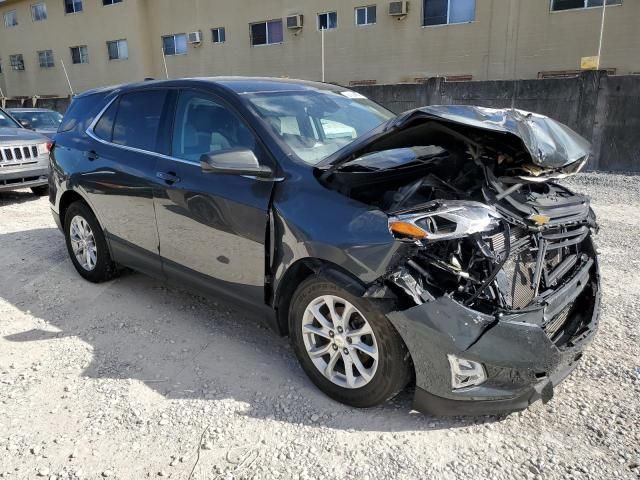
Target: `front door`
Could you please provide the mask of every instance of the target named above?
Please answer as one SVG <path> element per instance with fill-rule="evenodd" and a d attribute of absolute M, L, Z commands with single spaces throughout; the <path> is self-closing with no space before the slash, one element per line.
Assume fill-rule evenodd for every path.
<path fill-rule="evenodd" d="M 200 156 L 206 153 L 235 148 L 247 148 L 253 151 L 261 162 L 266 161 L 263 147 L 241 118 L 220 99 L 199 91 L 184 90 L 179 93 L 176 106 L 170 158 L 161 158 L 157 164 L 158 185 L 154 199 L 160 243 L 160 252 L 165 273 L 169 279 L 181 284 L 188 282 L 204 290 L 223 293 L 254 303 L 264 303 L 265 265 L 265 238 L 268 219 L 268 212 L 273 182 L 243 176 L 202 172 Z"/>

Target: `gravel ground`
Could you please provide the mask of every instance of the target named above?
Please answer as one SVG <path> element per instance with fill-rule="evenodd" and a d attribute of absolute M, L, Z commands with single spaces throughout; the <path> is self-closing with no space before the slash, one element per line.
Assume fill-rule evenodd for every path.
<path fill-rule="evenodd" d="M 589 173 L 570 180 L 573 187 L 592 195 L 602 229 L 597 238 L 602 261 L 604 296 L 600 333 L 573 375 L 556 389 L 556 396 L 548 405 L 534 404 L 528 411 L 503 418 L 434 418 L 411 411 L 409 391 L 382 407 L 359 411 L 328 400 L 306 379 L 286 341 L 232 306 L 170 288 L 139 274 L 129 273 L 107 284 L 93 285 L 81 280 L 67 258 L 62 236 L 53 223 L 46 198 L 35 199 L 28 191 L 0 194 L 0 457 L 0 477 L 13 479 L 188 478 L 201 479 L 325 478 L 564 479 L 640 479 L 640 261 L 637 254 L 640 231 L 640 177 Z"/>

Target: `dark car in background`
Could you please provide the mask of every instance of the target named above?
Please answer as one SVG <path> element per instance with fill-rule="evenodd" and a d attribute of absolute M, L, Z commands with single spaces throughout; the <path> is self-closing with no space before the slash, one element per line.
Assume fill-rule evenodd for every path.
<path fill-rule="evenodd" d="M 46 137 L 40 134 L 24 128 L 18 121 L 5 111 L 0 108 L 0 191 L 14 190 L 24 188 L 30 188 L 35 195 L 42 196 L 46 195 L 48 191 L 48 183 L 49 155 L 48 148 L 50 140 Z"/>
<path fill-rule="evenodd" d="M 56 111 L 48 109 L 36 108 L 10 108 L 8 110 L 11 115 L 18 120 L 23 127 L 34 130 L 50 138 L 52 138 L 58 129 L 63 117 L 63 115 Z"/>
<path fill-rule="evenodd" d="M 70 258 L 80 275 L 94 283 L 112 278 L 123 265 L 190 289 L 229 296 L 260 311 L 278 332 L 289 335 L 304 371 L 321 390 L 341 402 L 362 408 L 382 403 L 415 381 L 415 408 L 438 415 L 481 414 L 520 410 L 537 400 L 549 401 L 557 384 L 573 370 L 595 333 L 599 314 L 600 282 L 592 231 L 598 228 L 588 200 L 554 181 L 579 171 L 589 157 L 589 144 L 568 128 L 548 118 L 526 112 L 462 106 L 425 107 L 396 116 L 357 93 L 338 86 L 302 81 L 253 78 L 213 78 L 146 82 L 90 91 L 76 97 L 62 121 L 51 156 L 53 215 L 64 234 Z"/>

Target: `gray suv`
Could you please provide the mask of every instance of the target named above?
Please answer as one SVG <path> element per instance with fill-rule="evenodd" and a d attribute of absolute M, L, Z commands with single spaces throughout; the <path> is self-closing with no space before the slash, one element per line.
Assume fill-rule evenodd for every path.
<path fill-rule="evenodd" d="M 51 140 L 40 134 L 25 128 L 5 111 L 0 108 L 0 191 L 13 190 L 29 187 L 35 195 L 42 196 L 48 193 L 48 161 L 50 144 Z"/>

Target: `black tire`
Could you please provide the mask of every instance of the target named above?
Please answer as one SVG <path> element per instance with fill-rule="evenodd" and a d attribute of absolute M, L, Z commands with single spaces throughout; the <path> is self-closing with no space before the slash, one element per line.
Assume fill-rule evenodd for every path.
<path fill-rule="evenodd" d="M 406 347 L 400 336 L 384 315 L 381 306 L 370 300 L 353 295 L 334 283 L 320 276 L 313 275 L 302 282 L 298 287 L 291 301 L 289 312 L 289 331 L 294 350 L 304 370 L 314 384 L 322 391 L 330 397 L 345 404 L 360 408 L 370 407 L 381 404 L 397 395 L 407 384 L 411 377 L 411 360 Z M 333 295 L 348 301 L 359 310 L 366 319 L 374 333 L 378 349 L 378 366 L 370 382 L 358 388 L 347 388 L 334 383 L 323 375 L 311 360 L 305 346 L 302 331 L 303 315 L 308 305 L 315 299 L 324 295 Z"/>
<path fill-rule="evenodd" d="M 49 192 L 49 186 L 47 185 L 39 185 L 41 186 L 36 186 L 30 188 L 33 194 L 40 197 L 43 196 L 47 196 Z"/>
<path fill-rule="evenodd" d="M 95 216 L 86 203 L 78 201 L 71 204 L 67 209 L 64 216 L 64 232 L 68 253 L 73 264 L 80 275 L 87 280 L 94 283 L 100 283 L 112 279 L 117 273 L 117 269 L 115 264 L 111 259 L 109 251 L 104 234 Z M 70 229 L 72 220 L 78 216 L 82 217 L 89 225 L 93 234 L 95 246 L 97 251 L 96 256 L 95 267 L 90 270 L 84 268 L 77 259 L 72 249 Z"/>

